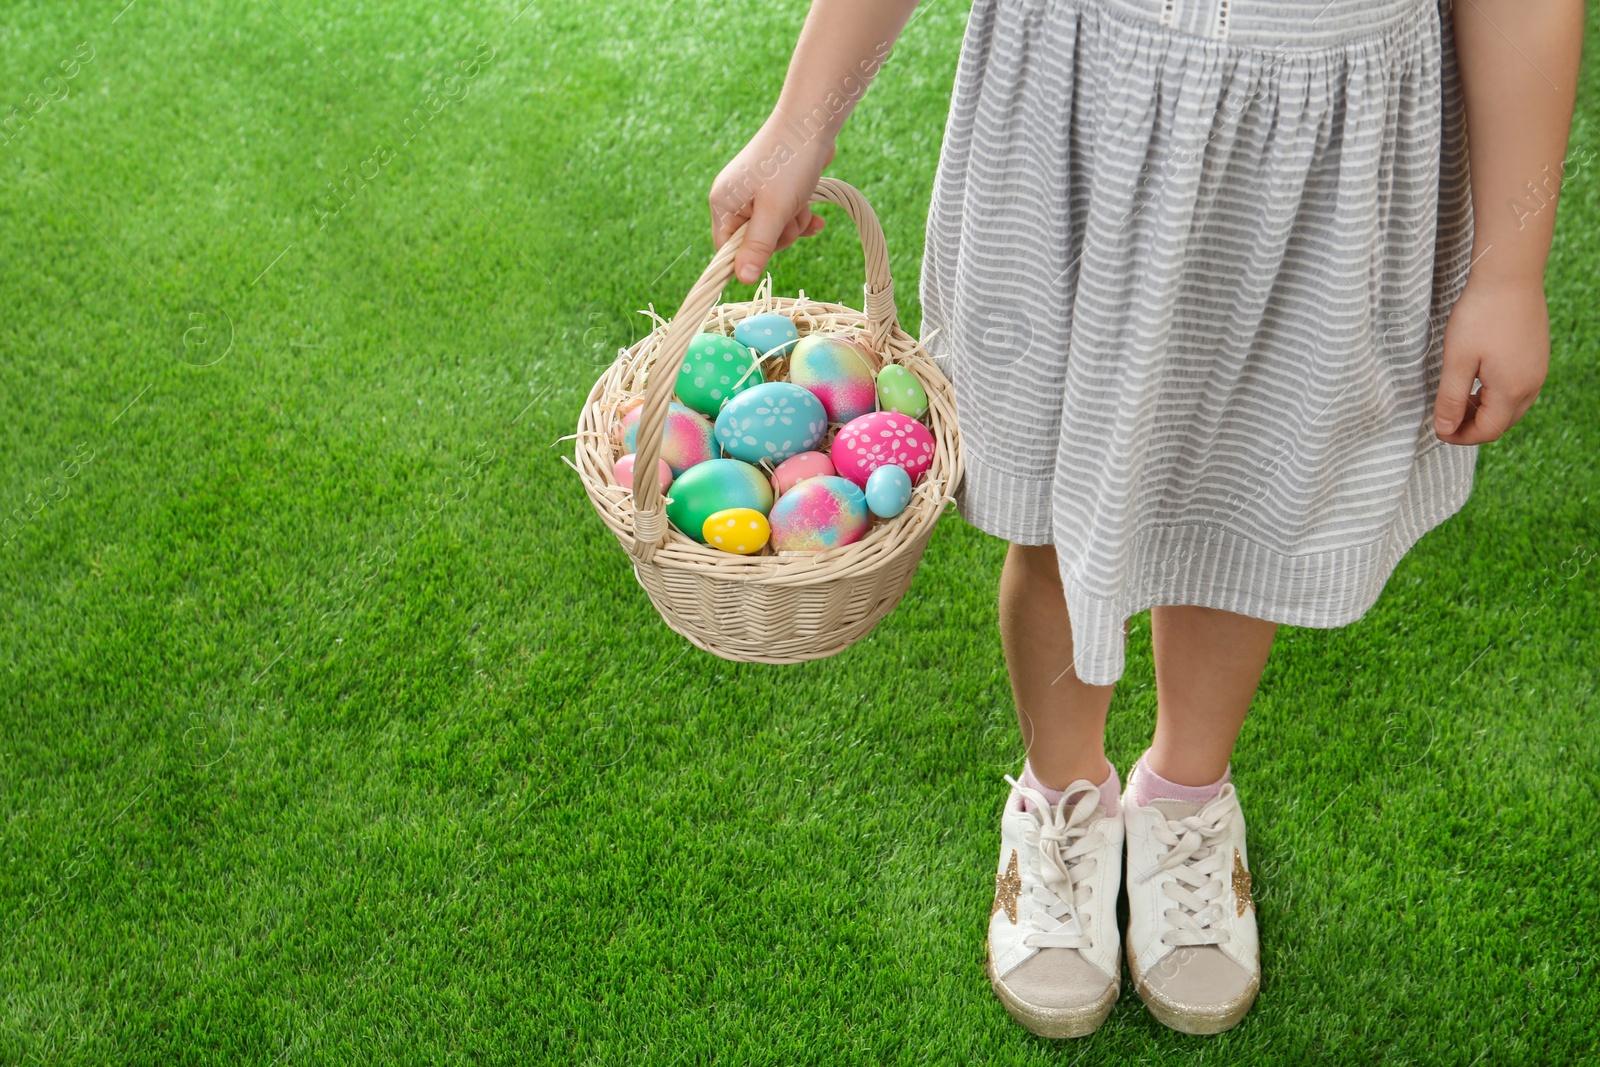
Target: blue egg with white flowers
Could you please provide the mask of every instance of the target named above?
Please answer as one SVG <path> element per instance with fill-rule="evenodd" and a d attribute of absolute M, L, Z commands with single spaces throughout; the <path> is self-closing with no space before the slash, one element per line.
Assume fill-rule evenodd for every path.
<path fill-rule="evenodd" d="M 912 480 L 909 474 L 903 467 L 891 464 L 878 467 L 868 476 L 865 488 L 865 493 L 868 509 L 875 515 L 882 518 L 893 518 L 902 512 L 909 504 L 912 494 Z"/>
<path fill-rule="evenodd" d="M 727 456 L 753 464 L 766 460 L 775 465 L 795 455 L 814 449 L 826 437 L 827 415 L 819 398 L 807 389 L 786 381 L 775 381 L 752 386 L 726 402 L 715 420 L 714 433 L 716 442 Z"/>
<path fill-rule="evenodd" d="M 787 317 L 774 313 L 763 313 L 740 321 L 735 325 L 734 338 L 739 343 L 765 356 L 776 351 L 776 355 L 786 355 L 798 339 L 798 332 L 794 323 Z"/>

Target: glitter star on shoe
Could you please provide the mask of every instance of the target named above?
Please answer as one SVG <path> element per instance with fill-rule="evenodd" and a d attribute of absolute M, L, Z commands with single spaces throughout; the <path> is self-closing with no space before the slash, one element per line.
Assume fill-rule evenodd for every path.
<path fill-rule="evenodd" d="M 1119 993 L 1121 944 L 1116 927 L 1116 903 L 1122 870 L 1123 821 L 1105 814 L 1097 787 L 1085 780 L 1073 781 L 1059 803 L 1051 806 L 1043 796 L 1006 775 L 1011 790 L 1002 817 L 1001 847 L 989 924 L 987 971 L 994 991 L 1012 1017 L 1032 1033 L 1051 1038 L 1087 1036 L 1106 1019 Z"/>
<path fill-rule="evenodd" d="M 1224 784 L 1218 796 L 1205 804 L 1154 798 L 1146 808 L 1133 805 L 1130 791 L 1122 799 L 1127 849 L 1127 886 L 1130 910 L 1126 944 L 1128 966 L 1140 997 L 1158 1021 L 1183 1033 L 1212 1034 L 1231 1028 L 1247 1013 L 1257 994 L 1260 976 L 1258 936 L 1245 841 L 1245 823 L 1233 783 Z"/>

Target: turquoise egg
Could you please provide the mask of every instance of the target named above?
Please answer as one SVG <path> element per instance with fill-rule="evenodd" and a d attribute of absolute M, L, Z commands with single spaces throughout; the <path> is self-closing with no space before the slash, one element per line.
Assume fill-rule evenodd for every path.
<path fill-rule="evenodd" d="M 868 526 L 868 511 L 863 491 L 847 479 L 836 476 L 821 476 L 800 482 L 780 497 L 770 510 L 771 543 L 775 551 L 813 551 L 854 543 L 864 535 Z"/>
<path fill-rule="evenodd" d="M 799 453 L 814 449 L 827 433 L 827 415 L 820 400 L 812 392 L 789 382 L 778 381 L 758 385 L 741 393 L 728 402 L 718 414 L 715 424 L 715 440 L 726 455 L 751 463 L 765 460 L 777 464 Z"/>
<path fill-rule="evenodd" d="M 927 412 L 929 404 L 926 390 L 913 374 L 905 366 L 892 364 L 883 368 L 877 375 L 876 390 L 879 403 L 879 410 L 899 413 L 918 419 Z"/>
<path fill-rule="evenodd" d="M 873 470 L 866 480 L 865 499 L 870 512 L 882 518 L 893 518 L 902 512 L 909 504 L 912 494 L 912 479 L 904 468 L 894 465 L 884 465 Z"/>
<path fill-rule="evenodd" d="M 765 474 L 758 468 L 736 459 L 713 459 L 695 465 L 673 480 L 667 494 L 666 516 L 673 526 L 697 541 L 704 542 L 704 524 L 711 515 L 728 509 L 747 508 L 766 514 L 773 506 L 773 492 Z"/>
<path fill-rule="evenodd" d="M 712 333 L 699 333 L 694 336 L 679 370 L 674 393 L 684 405 L 703 415 L 715 417 L 724 403 L 733 396 L 765 380 L 757 363 L 757 354 L 735 339 Z"/>
<path fill-rule="evenodd" d="M 791 319 L 780 314 L 764 313 L 740 321 L 735 327 L 734 337 L 738 342 L 763 355 L 779 350 L 778 355 L 785 354 L 798 338 L 798 331 Z"/>

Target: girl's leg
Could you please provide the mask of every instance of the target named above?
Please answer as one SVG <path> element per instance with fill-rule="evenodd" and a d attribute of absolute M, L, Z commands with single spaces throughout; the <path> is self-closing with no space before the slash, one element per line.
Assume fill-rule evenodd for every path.
<path fill-rule="evenodd" d="M 1087 686 L 1073 672 L 1073 646 L 1068 613 L 1053 545 L 1025 546 L 1010 544 L 1000 583 L 999 624 L 1024 746 L 1033 775 L 1047 787 L 1061 790 L 1080 777 L 1092 783 L 1104 782 L 1111 772 L 1103 747 L 1106 717 L 1114 686 Z"/>
<path fill-rule="evenodd" d="M 1276 630 L 1273 623 L 1215 609 L 1192 606 L 1158 606 L 1151 613 L 1158 696 L 1157 725 L 1152 745 L 1129 775 L 1131 804 L 1124 805 L 1129 909 L 1128 953 L 1137 991 L 1159 1021 L 1187 1033 L 1214 1033 L 1237 1024 L 1253 1003 L 1260 980 L 1259 951 L 1245 850 L 1243 815 L 1236 797 L 1222 800 L 1230 755 L 1261 677 Z"/>
<path fill-rule="evenodd" d="M 1085 686 L 1072 670 L 1073 648 L 1066 605 L 1053 547 L 1010 545 L 1000 585 L 1000 630 L 1028 761 L 1018 781 L 1026 792 L 1010 792 L 1001 818 L 1000 848 L 988 934 L 988 973 L 994 990 L 1011 1015 L 1035 1034 L 1054 1038 L 1086 1035 L 1104 1022 L 1117 998 L 1121 977 L 1116 907 L 1122 872 L 1123 832 L 1117 776 L 1104 757 L 1103 732 L 1113 686 Z M 1098 806 L 1067 792 L 1075 783 L 1098 794 Z"/>
<path fill-rule="evenodd" d="M 1151 771 L 1171 782 L 1188 786 L 1204 786 L 1218 781 L 1226 772 L 1233 747 L 1259 683 L 1278 624 L 1216 609 L 1193 606 L 1158 606 L 1151 610 L 1153 648 L 1157 681 L 1158 715 L 1154 738 L 1144 761 Z"/>

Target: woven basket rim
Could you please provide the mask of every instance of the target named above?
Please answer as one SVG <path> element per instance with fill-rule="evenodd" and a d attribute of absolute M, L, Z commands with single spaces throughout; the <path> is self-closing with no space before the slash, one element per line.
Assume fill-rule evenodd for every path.
<path fill-rule="evenodd" d="M 922 421 L 930 426 L 936 444 L 934 462 L 914 487 L 911 505 L 891 520 L 875 521 L 862 540 L 818 551 L 740 555 L 699 543 L 668 523 L 665 537 L 648 564 L 668 569 L 701 571 L 705 577 L 724 581 L 788 585 L 830 581 L 872 571 L 908 553 L 922 553 L 931 528 L 952 502 L 963 471 L 960 436 L 956 425 L 952 392 L 937 359 L 896 321 L 890 328 L 883 353 L 874 348 L 874 373 L 892 362 L 906 367 L 929 393 L 929 410 Z M 660 343 L 670 323 L 651 308 L 640 311 L 655 320 L 652 330 L 624 349 L 596 381 L 585 399 L 575 440 L 579 462 L 574 464 L 592 501 L 625 549 L 632 547 L 632 492 L 616 483 L 610 471 L 617 449 L 609 429 L 617 405 L 644 394 L 643 378 L 634 389 L 621 388 L 624 378 L 635 369 L 648 370 L 652 348 Z M 790 318 L 833 320 L 823 329 L 802 326 L 801 334 L 850 328 L 866 334 L 867 313 L 847 305 L 810 298 L 802 289 L 794 297 L 772 295 L 770 274 L 764 278 L 751 300 L 718 302 L 701 326 L 701 332 L 731 332 L 731 324 L 756 314 L 779 312 Z"/>

